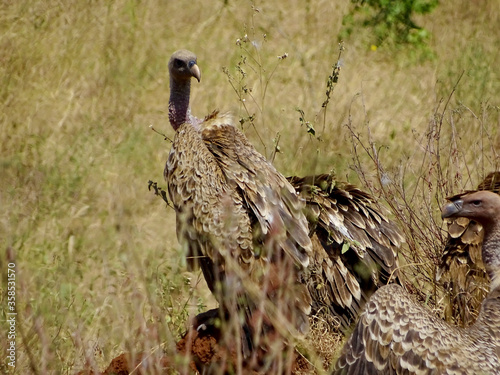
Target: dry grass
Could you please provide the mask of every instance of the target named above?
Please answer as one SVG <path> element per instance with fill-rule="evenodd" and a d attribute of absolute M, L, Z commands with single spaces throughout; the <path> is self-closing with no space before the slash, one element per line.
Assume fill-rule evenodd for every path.
<path fill-rule="evenodd" d="M 499 168 L 500 134 L 498 52 L 500 43 L 498 1 L 444 3 L 418 22 L 433 32 L 431 43 L 436 58 L 422 61 L 408 49 L 372 51 L 362 30 L 344 45 L 341 76 L 325 113 L 320 113 L 329 74 L 338 54 L 337 36 L 348 4 L 338 6 L 326 1 L 295 1 L 291 4 L 212 1 L 168 2 L 150 0 L 106 2 L 10 1 L 0 4 L 0 120 L 1 124 L 0 245 L 3 252 L 9 249 L 15 254 L 17 274 L 17 369 L 13 371 L 2 362 L 1 369 L 10 373 L 72 373 L 88 362 L 101 369 L 121 351 L 173 347 L 188 317 L 213 303 L 199 275 L 186 273 L 175 234 L 175 215 L 147 190 L 148 179 L 160 181 L 169 146 L 149 129 L 150 124 L 172 136 L 166 117 L 168 95 L 167 58 L 179 47 L 196 51 L 203 74 L 202 83 L 193 85 L 192 105 L 194 114 L 201 117 L 215 108 L 229 110 L 244 118 L 255 114 L 254 127 L 245 122 L 244 129 L 258 149 L 272 158 L 278 133 L 281 152 L 274 155 L 275 166 L 285 174 L 301 174 L 334 170 L 341 177 L 365 186 L 390 204 L 408 237 L 409 248 L 426 250 L 407 256 L 409 274 L 423 290 L 432 289 L 432 275 L 440 239 L 438 211 L 445 194 L 475 186 L 488 171 Z M 299 107 L 316 129 L 316 137 L 309 136 L 299 121 Z M 1 312 L 5 305 L 6 255 L 0 261 L 2 275 Z M 221 67 L 227 67 L 240 94 L 236 94 Z M 246 74 L 243 81 L 236 68 L 239 62 Z M 419 275 L 411 265 L 424 264 Z M 1 339 L 2 354 L 7 342 Z M 286 60 L 276 58 L 288 52 Z"/>

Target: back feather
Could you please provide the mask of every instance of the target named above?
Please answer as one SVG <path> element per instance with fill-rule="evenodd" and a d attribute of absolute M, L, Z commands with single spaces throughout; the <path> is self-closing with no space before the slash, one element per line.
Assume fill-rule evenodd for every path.
<path fill-rule="evenodd" d="M 358 316 L 365 302 L 375 290 L 391 281 L 398 281 L 398 265 L 397 254 L 403 238 L 395 224 L 388 220 L 371 196 L 352 185 L 339 183 L 333 175 L 324 174 L 313 176 L 287 178 L 306 202 L 306 212 L 313 244 L 313 249 L 310 265 L 302 277 L 313 298 L 313 311 L 328 318 L 337 317 L 344 328 L 348 327 Z"/>

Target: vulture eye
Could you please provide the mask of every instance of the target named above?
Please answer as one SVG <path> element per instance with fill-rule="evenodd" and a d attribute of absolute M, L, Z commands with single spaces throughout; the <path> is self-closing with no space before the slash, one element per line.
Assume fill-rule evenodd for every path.
<path fill-rule="evenodd" d="M 474 200 L 470 202 L 472 203 L 471 204 L 476 207 L 480 206 L 482 202 L 481 200 Z"/>
<path fill-rule="evenodd" d="M 175 59 L 174 62 L 174 67 L 177 68 L 181 68 L 183 65 L 183 61 L 179 59 Z"/>

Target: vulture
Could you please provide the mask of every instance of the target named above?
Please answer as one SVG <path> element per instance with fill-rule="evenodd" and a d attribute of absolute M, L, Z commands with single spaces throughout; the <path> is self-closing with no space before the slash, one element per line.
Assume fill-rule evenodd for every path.
<path fill-rule="evenodd" d="M 176 229 L 179 242 L 187 254 L 188 266 L 201 268 L 208 285 L 222 309 L 229 313 L 237 311 L 248 321 L 253 322 L 252 317 L 258 309 L 264 317 L 285 318 L 288 331 L 303 335 L 308 329 L 308 314 L 322 314 L 336 320 L 337 324 L 347 327 L 356 319 L 368 297 L 379 287 L 390 281 L 398 281 L 398 265 L 397 254 L 403 238 L 395 224 L 389 220 L 370 195 L 349 184 L 339 184 L 331 174 L 285 178 L 268 160 L 257 151 L 237 127 L 231 115 L 215 111 L 202 119 L 192 116 L 189 107 L 191 79 L 201 80 L 196 54 L 186 50 L 179 50 L 172 55 L 168 63 L 170 78 L 169 119 L 175 135 L 164 171 L 169 196 L 176 213 Z"/>
<path fill-rule="evenodd" d="M 481 310 L 475 323 L 469 327 L 465 328 L 450 324 L 440 319 L 427 308 L 416 302 L 398 285 L 387 285 L 377 290 L 366 304 L 365 309 L 343 349 L 335 367 L 334 374 L 496 374 L 500 372 L 500 196 L 490 191 L 475 191 L 462 194 L 449 198 L 449 202 L 442 209 L 442 218 L 455 218 L 464 217 L 479 223 L 484 231 L 482 250 L 482 258 L 491 281 L 489 293 L 482 303 Z"/>
<path fill-rule="evenodd" d="M 483 228 L 477 221 L 464 217 L 444 219 L 448 226 L 448 236 L 437 272 L 436 279 L 441 282 L 447 291 L 450 301 L 446 316 L 453 319 L 457 325 L 468 326 L 476 320 L 481 303 L 487 293 L 489 281 L 481 257 L 481 247 L 483 239 Z M 500 172 L 490 172 L 479 185 L 476 190 L 488 190 L 500 195 Z"/>

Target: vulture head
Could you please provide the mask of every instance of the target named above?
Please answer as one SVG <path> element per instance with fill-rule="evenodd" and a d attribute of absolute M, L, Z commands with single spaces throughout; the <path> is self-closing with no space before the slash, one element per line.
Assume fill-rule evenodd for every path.
<path fill-rule="evenodd" d="M 197 58 L 195 54 L 187 50 L 179 50 L 174 52 L 169 61 L 168 65 L 170 76 L 175 80 L 179 82 L 185 81 L 189 81 L 192 77 L 196 78 L 200 83 L 201 77 L 201 73 L 199 68 L 197 64 Z"/>
<path fill-rule="evenodd" d="M 477 221 L 484 227 L 487 232 L 490 232 L 500 218 L 500 195 L 497 194 L 490 191 L 477 191 L 458 195 L 448 198 L 449 202 L 442 209 L 442 218 L 450 218 L 465 217 Z"/>
<path fill-rule="evenodd" d="M 171 57 L 168 64 L 170 79 L 169 121 L 176 131 L 182 123 L 189 123 L 193 124 L 197 123 L 197 119 L 191 116 L 189 111 L 190 89 L 190 83 L 192 77 L 196 78 L 199 82 L 201 78 L 201 73 L 197 63 L 197 58 L 195 54 L 186 50 L 177 50 Z"/>

